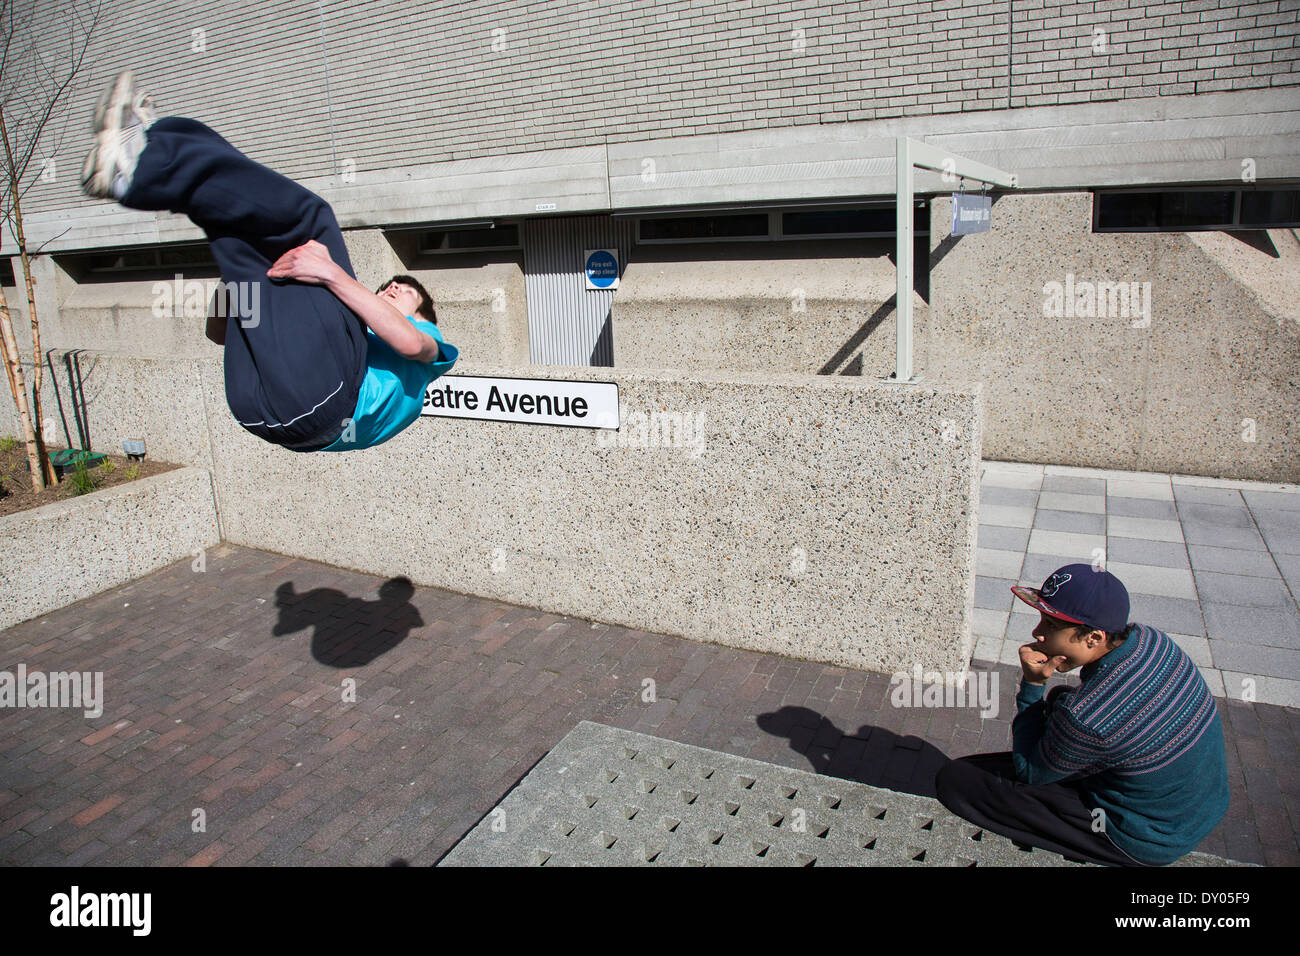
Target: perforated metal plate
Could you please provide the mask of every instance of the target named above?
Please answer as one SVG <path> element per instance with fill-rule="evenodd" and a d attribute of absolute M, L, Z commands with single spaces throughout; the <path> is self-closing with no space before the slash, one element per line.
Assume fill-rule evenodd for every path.
<path fill-rule="evenodd" d="M 443 858 L 440 865 L 698 865 L 1074 866 L 1058 854 L 1021 848 L 1005 838 L 972 825 L 948 812 L 938 801 L 748 759 L 589 722 L 581 722 Z M 1191 865 L 1225 862 L 1201 854 Z"/>

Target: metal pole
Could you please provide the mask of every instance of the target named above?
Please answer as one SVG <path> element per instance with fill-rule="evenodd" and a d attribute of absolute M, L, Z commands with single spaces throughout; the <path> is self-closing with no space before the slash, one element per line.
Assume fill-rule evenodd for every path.
<path fill-rule="evenodd" d="M 899 383 L 909 382 L 912 378 L 913 327 L 912 318 L 913 258 L 913 169 L 910 150 L 910 139 L 900 136 L 897 140 L 896 166 L 897 172 L 896 195 L 896 289 L 897 347 L 895 381 Z"/>
<path fill-rule="evenodd" d="M 914 269 L 913 253 L 914 249 L 913 234 L 914 166 L 960 176 L 994 185 L 1013 188 L 1018 186 L 1018 176 L 975 161 L 957 156 L 930 144 L 903 137 L 896 137 L 896 291 L 897 347 L 895 381 L 900 384 L 915 381 L 913 373 L 913 325 L 912 296 Z"/>

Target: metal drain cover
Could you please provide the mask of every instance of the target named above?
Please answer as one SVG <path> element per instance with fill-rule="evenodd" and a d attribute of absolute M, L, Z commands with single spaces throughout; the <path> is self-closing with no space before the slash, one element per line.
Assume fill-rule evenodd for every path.
<path fill-rule="evenodd" d="M 445 866 L 613 865 L 716 866 L 874 866 L 1076 866 L 1056 853 L 1021 849 L 1009 840 L 954 816 L 936 800 L 797 770 L 585 721 L 577 725 L 542 761 L 440 861 Z M 1219 859 L 1196 853 L 1184 860 L 1190 865 L 1223 864 Z"/>

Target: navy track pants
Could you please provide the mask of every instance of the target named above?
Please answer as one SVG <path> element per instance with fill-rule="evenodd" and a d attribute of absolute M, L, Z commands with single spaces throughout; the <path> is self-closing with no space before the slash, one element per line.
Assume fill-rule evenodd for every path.
<path fill-rule="evenodd" d="M 366 368 L 367 344 L 364 324 L 324 287 L 268 278 L 266 272 L 283 253 L 312 239 L 326 245 L 334 261 L 352 275 L 352 266 L 334 215 L 326 201 L 289 179 L 249 159 L 209 127 L 189 118 L 165 117 L 151 125 L 130 186 L 120 204 L 142 210 L 168 210 L 186 215 L 205 232 L 230 296 L 224 359 L 227 402 L 237 421 L 252 434 L 295 451 L 313 451 L 333 443 L 352 416 Z"/>

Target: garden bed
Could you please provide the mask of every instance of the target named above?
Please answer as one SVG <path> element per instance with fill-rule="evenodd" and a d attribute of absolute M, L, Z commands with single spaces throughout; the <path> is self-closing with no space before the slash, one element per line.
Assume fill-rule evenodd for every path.
<path fill-rule="evenodd" d="M 86 470 L 86 477 L 81 481 L 69 470 L 58 484 L 39 491 L 33 491 L 25 444 L 10 438 L 0 439 L 0 517 L 38 507 L 176 469 L 181 465 L 149 459 L 134 461 L 121 454 L 111 454 L 97 465 Z M 50 453 L 58 450 L 50 447 Z"/>

